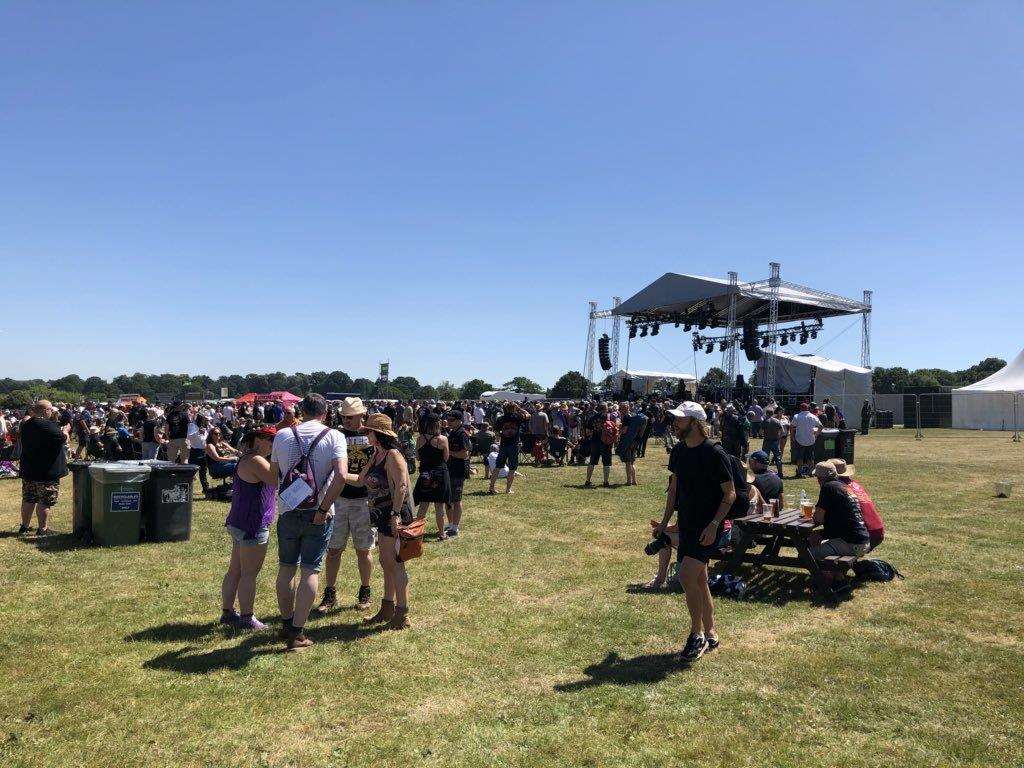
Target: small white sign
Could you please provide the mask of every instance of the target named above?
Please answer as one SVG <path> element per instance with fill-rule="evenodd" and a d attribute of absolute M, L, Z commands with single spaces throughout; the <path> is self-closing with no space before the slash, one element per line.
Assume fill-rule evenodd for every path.
<path fill-rule="evenodd" d="M 298 478 L 290 486 L 279 493 L 279 499 L 281 506 L 281 511 L 286 512 L 291 511 L 309 497 L 312 492 L 312 488 L 302 478 Z"/>

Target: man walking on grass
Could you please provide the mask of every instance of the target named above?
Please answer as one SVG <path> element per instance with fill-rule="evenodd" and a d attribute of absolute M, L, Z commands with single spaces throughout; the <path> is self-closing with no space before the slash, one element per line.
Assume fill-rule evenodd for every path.
<path fill-rule="evenodd" d="M 367 497 L 367 489 L 346 484 L 334 504 L 334 522 L 325 562 L 325 587 L 322 601 L 318 609 L 319 614 L 338 608 L 336 587 L 342 554 L 350 536 L 355 550 L 360 584 L 355 606 L 360 611 L 369 607 L 371 600 L 370 580 L 372 572 L 371 551 L 375 542 L 375 535 L 371 523 Z M 362 428 L 367 410 L 360 398 L 350 397 L 343 400 L 341 415 L 342 423 L 341 430 L 346 442 L 349 472 L 358 476 L 368 464 L 372 454 L 368 438 Z"/>
<path fill-rule="evenodd" d="M 489 493 L 494 495 L 496 482 L 501 469 L 507 466 L 508 470 L 506 481 L 506 494 L 511 494 L 519 460 L 520 436 L 524 428 L 529 424 L 530 414 L 513 402 L 509 401 L 504 404 L 504 411 L 495 421 L 495 429 L 500 439 L 497 459 L 490 477 Z"/>
<path fill-rule="evenodd" d="M 721 526 L 736 498 L 736 491 L 727 454 L 708 440 L 709 432 L 705 410 L 698 404 L 688 401 L 668 412 L 674 417 L 673 428 L 680 442 L 673 448 L 669 463 L 671 475 L 663 519 L 655 531 L 656 536 L 664 533 L 673 514 L 678 516 L 680 576 L 690 617 L 690 632 L 680 658 L 687 663 L 696 662 L 706 651 L 718 648 L 719 642 L 714 623 L 714 607 L 708 584 L 708 562 L 715 549 Z"/>
<path fill-rule="evenodd" d="M 22 495 L 20 536 L 29 532 L 33 511 L 35 511 L 38 522 L 37 535 L 44 536 L 49 533 L 48 516 L 50 510 L 58 501 L 61 478 L 68 474 L 65 447 L 69 438 L 70 424 L 60 428 L 51 418 L 54 409 L 48 400 L 39 400 L 33 405 L 29 417 L 23 420 L 20 432 L 21 456 L 19 473 L 22 479 Z"/>
<path fill-rule="evenodd" d="M 301 487 L 300 481 L 309 486 L 308 495 L 282 511 L 277 523 L 280 568 L 277 580 L 277 594 L 282 620 L 281 639 L 286 642 L 288 650 L 307 648 L 313 644 L 303 630 L 318 591 L 318 575 L 332 534 L 334 518 L 333 505 L 345 484 L 344 478 L 348 468 L 346 440 L 341 433 L 322 424 L 327 409 L 326 400 L 320 395 L 310 393 L 300 402 L 302 422 L 280 431 L 275 436 L 271 454 L 271 465 L 277 476 L 283 480 L 281 493 L 286 494 L 291 486 Z M 294 577 L 300 568 L 297 587 Z"/>

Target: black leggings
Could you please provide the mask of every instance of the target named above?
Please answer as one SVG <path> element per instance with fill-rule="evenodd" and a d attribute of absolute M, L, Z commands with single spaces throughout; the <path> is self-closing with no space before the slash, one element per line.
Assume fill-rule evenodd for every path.
<path fill-rule="evenodd" d="M 189 453 L 189 463 L 199 466 L 199 478 L 202 489 L 205 493 L 209 488 L 209 481 L 207 473 L 207 457 L 204 449 L 200 449 L 190 448 Z"/>

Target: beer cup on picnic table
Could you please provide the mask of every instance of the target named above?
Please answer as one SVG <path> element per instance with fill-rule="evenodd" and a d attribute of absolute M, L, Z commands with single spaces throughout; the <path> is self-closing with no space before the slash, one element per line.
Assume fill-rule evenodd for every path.
<path fill-rule="evenodd" d="M 809 519 L 813 517 L 814 506 L 814 502 L 810 500 L 801 500 L 801 511 L 804 518 Z"/>

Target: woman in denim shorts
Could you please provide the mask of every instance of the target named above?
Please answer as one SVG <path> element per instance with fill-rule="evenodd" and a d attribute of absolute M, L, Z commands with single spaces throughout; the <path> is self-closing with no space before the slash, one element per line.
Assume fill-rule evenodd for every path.
<path fill-rule="evenodd" d="M 276 431 L 275 427 L 263 427 L 248 435 L 246 450 L 238 461 L 233 478 L 231 507 L 225 525 L 233 541 L 229 566 L 222 583 L 223 609 L 221 623 L 249 630 L 261 630 L 266 626 L 253 616 L 256 581 L 263 564 L 269 539 L 269 529 L 276 512 L 276 479 L 268 459 Z M 237 599 L 238 611 L 234 610 Z"/>

